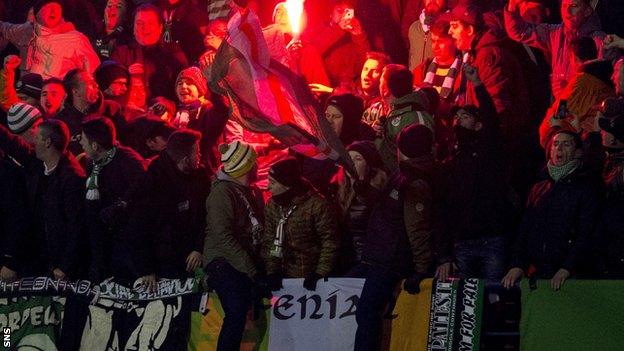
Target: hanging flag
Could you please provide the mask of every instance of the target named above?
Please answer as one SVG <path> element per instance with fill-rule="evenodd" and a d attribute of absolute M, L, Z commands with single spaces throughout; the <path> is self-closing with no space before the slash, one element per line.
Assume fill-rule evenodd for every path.
<path fill-rule="evenodd" d="M 341 163 L 351 171 L 353 170 L 352 162 L 341 142 L 325 118 L 322 110 L 302 77 L 270 58 L 269 51 L 261 30 L 260 23 L 256 15 L 248 9 L 238 10 L 228 23 L 228 37 L 219 48 L 210 72 L 210 79 L 212 88 L 228 96 L 232 107 L 232 117 L 245 128 L 257 133 L 269 133 L 296 152 L 315 159 L 332 159 Z"/>

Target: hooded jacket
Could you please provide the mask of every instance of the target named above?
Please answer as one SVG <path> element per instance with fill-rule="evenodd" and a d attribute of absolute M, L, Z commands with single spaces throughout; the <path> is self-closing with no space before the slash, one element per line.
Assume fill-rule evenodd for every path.
<path fill-rule="evenodd" d="M 261 226 L 264 220 L 262 209 L 262 199 L 250 187 L 240 184 L 220 170 L 217 174 L 217 179 L 213 181 L 209 195 L 206 201 L 206 224 L 203 254 L 205 266 L 216 259 L 224 259 L 238 271 L 253 277 L 261 271 L 261 260 L 259 250 L 262 233 L 261 231 L 254 234 L 254 225 L 251 220 L 249 204 L 253 212 L 253 216 Z"/>
<path fill-rule="evenodd" d="M 383 138 L 377 141 L 378 148 L 383 161 L 388 170 L 394 172 L 397 168 L 397 149 L 396 138 L 404 128 L 412 124 L 421 124 L 427 127 L 433 132 L 434 130 L 434 124 L 433 119 L 426 111 L 428 107 L 428 102 L 422 93 L 415 92 L 406 95 L 394 101 L 392 108 L 384 123 L 383 130 Z"/>
<path fill-rule="evenodd" d="M 92 73 L 99 66 L 100 62 L 87 37 L 83 34 L 75 30 L 74 25 L 69 22 L 65 22 L 56 29 L 51 29 L 36 23 L 13 24 L 5 22 L 0 22 L 0 35 L 8 40 L 20 50 L 20 56 L 24 58 L 21 68 L 24 72 L 37 73 L 45 79 L 53 77 L 62 79 L 68 71 L 77 68 L 82 68 Z"/>
<path fill-rule="evenodd" d="M 459 141 L 454 152 L 445 163 L 442 173 L 445 177 L 444 186 L 443 220 L 438 223 L 443 227 L 436 231 L 437 259 L 442 263 L 449 261 L 453 245 L 457 241 L 495 236 L 502 237 L 510 233 L 513 222 L 513 207 L 510 201 L 510 187 L 505 176 L 505 159 L 503 151 L 503 142 L 498 119 L 492 100 L 483 84 L 475 89 L 480 102 L 479 113 L 482 125 L 481 130 L 471 132 L 468 140 Z M 456 134 L 464 129 L 456 128 Z"/>
<path fill-rule="evenodd" d="M 566 86 L 574 73 L 577 69 L 576 65 L 570 59 L 570 42 L 572 39 L 572 35 L 566 31 L 562 24 L 540 24 L 536 25 L 525 22 L 520 16 L 517 11 L 512 13 L 505 9 L 504 13 L 505 25 L 506 30 L 510 38 L 523 43 L 543 50 L 552 68 L 552 77 L 551 82 L 552 92 L 554 96 L 559 96 L 560 91 Z M 593 38 L 600 53 L 600 57 L 610 58 L 615 53 L 611 50 L 601 53 L 603 47 L 602 40 L 606 34 L 600 30 L 600 21 L 596 13 L 592 14 L 578 29 L 577 37 L 585 36 Z"/>
<path fill-rule="evenodd" d="M 527 132 L 531 124 L 528 114 L 528 107 L 529 103 L 525 82 L 520 65 L 511 51 L 507 48 L 506 39 L 500 37 L 495 30 L 489 30 L 478 35 L 473 42 L 472 51 L 474 59 L 473 63 L 478 72 L 481 79 L 493 101 L 500 120 L 502 133 L 506 141 L 516 139 L 518 135 Z M 479 102 L 472 84 L 468 84 L 466 95 L 466 104 L 472 104 L 478 106 Z"/>
<path fill-rule="evenodd" d="M 550 127 L 550 120 L 557 112 L 558 107 L 562 100 L 567 101 L 567 110 L 572 114 L 578 118 L 579 125 L 572 127 L 573 117 L 569 115 L 563 122 L 564 126 L 580 132 L 582 131 L 593 132 L 598 105 L 608 97 L 615 96 L 615 92 L 611 77 L 613 73 L 613 68 L 610 62 L 605 60 L 592 60 L 584 63 L 573 76 L 568 84 L 548 110 L 540 126 L 540 139 L 543 146 L 546 143 L 548 131 Z"/>

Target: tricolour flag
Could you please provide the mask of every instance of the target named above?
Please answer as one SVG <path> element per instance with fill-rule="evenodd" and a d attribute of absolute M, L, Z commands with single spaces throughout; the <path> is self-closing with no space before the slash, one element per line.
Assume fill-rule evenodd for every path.
<path fill-rule="evenodd" d="M 269 133 L 293 150 L 306 156 L 318 159 L 332 159 L 340 162 L 352 170 L 352 162 L 339 139 L 325 118 L 322 110 L 309 89 L 305 80 L 283 65 L 271 59 L 257 16 L 246 8 L 238 11 L 228 22 L 228 37 L 219 48 L 210 72 L 211 86 L 229 97 L 233 109 L 232 117 L 244 127 L 254 132 Z"/>

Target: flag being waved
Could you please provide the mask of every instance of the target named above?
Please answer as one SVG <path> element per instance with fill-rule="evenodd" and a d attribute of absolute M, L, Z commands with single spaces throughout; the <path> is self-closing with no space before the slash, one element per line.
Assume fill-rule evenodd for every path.
<path fill-rule="evenodd" d="M 271 59 L 257 16 L 248 9 L 240 9 L 228 22 L 228 37 L 219 48 L 210 71 L 210 84 L 213 89 L 229 97 L 232 108 L 232 117 L 244 127 L 254 132 L 269 133 L 296 152 L 315 159 L 332 159 L 345 165 L 349 171 L 353 170 L 352 162 L 341 142 L 328 123 L 321 108 L 310 91 L 304 79 L 279 63 Z"/>

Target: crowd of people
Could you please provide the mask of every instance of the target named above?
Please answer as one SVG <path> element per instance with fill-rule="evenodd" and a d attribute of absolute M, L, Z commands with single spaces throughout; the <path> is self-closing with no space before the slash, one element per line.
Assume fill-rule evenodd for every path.
<path fill-rule="evenodd" d="M 333 0 L 327 9 L 308 0 L 309 22 L 301 34 L 292 27 L 286 3 L 238 0 L 9 0 L 0 5 L 0 46 L 4 58 L 0 76 L 0 228 L 1 280 L 8 283 L 27 276 L 51 276 L 57 279 L 88 279 L 95 283 L 110 279 L 154 290 L 159 279 L 193 277 L 197 269 L 205 271 L 207 285 L 218 294 L 225 314 L 217 349 L 238 350 L 248 312 L 255 300 L 281 288 L 283 278 L 303 278 L 303 288 L 314 291 L 319 280 L 328 277 L 366 278 L 357 310 L 356 350 L 378 350 L 383 310 L 400 281 L 408 293 L 417 294 L 423 278 L 476 277 L 511 288 L 523 277 L 551 280 L 552 289 L 559 290 L 568 278 L 624 278 L 624 42 L 617 1 L 565 0 L 454 1 L 450 0 L 374 1 Z M 272 59 L 306 79 L 330 126 L 351 157 L 351 165 L 315 159 L 296 153 L 272 135 L 251 130 L 231 115 L 231 101 L 210 87 L 209 72 L 228 33 L 228 17 L 238 11 L 261 10 L 274 8 L 262 31 Z"/>

